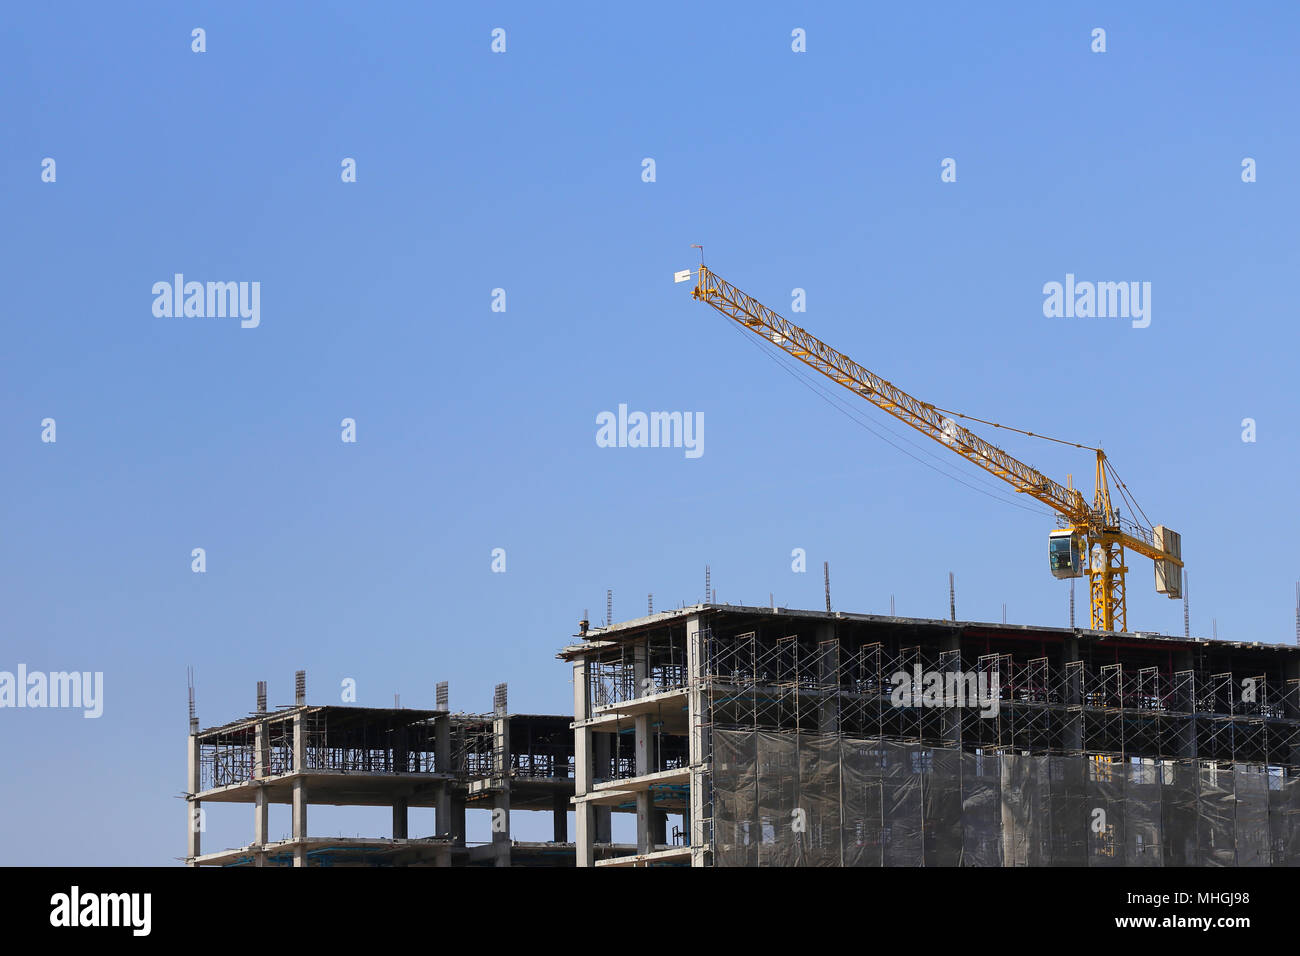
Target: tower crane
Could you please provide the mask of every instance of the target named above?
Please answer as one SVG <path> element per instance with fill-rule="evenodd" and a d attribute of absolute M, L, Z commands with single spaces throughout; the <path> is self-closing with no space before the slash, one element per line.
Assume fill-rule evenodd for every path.
<path fill-rule="evenodd" d="M 1109 478 L 1113 476 L 1120 494 L 1131 503 L 1126 488 L 1101 448 L 1095 448 L 1095 489 L 1090 503 L 1068 478 L 1063 486 L 957 423 L 953 417 L 984 421 L 944 410 L 911 395 L 848 358 L 707 269 L 701 262 L 692 296 L 867 401 L 1058 513 L 1062 527 L 1049 532 L 1049 569 L 1056 578 L 1090 577 L 1090 626 L 1096 630 L 1126 631 L 1125 550 L 1140 554 L 1154 561 L 1156 591 L 1174 599 L 1182 597 L 1181 535 L 1162 525 L 1151 526 L 1123 518 L 1112 504 Z M 692 269 L 675 274 L 676 281 L 689 281 Z M 982 423 L 1001 428 L 1008 427 L 991 422 Z M 1133 502 L 1137 515 L 1145 516 Z M 1034 433 L 1011 429 L 1035 437 Z"/>

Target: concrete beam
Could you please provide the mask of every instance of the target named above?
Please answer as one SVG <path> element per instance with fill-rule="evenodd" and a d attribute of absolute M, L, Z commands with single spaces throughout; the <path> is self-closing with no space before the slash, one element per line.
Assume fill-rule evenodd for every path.
<path fill-rule="evenodd" d="M 399 865 L 411 863 L 436 866 L 449 865 L 451 846 L 447 842 L 434 839 L 410 840 L 388 840 L 381 838 L 333 837 L 313 837 L 302 841 L 291 839 L 266 844 L 267 856 L 296 855 L 300 849 L 304 854 L 318 851 L 335 849 L 361 851 L 372 851 Z M 247 865 L 256 848 L 251 846 L 228 849 L 204 855 L 198 859 L 196 865 L 215 866 Z M 367 861 L 359 865 L 374 865 Z"/>
<path fill-rule="evenodd" d="M 680 767 L 645 774 L 639 776 L 606 781 L 595 785 L 590 792 L 594 794 L 613 792 L 623 792 L 634 793 L 647 791 L 655 787 L 673 784 L 686 784 L 691 782 L 692 768 Z"/>
<path fill-rule="evenodd" d="M 692 856 L 691 847 L 675 847 L 631 856 L 613 857 L 598 861 L 596 865 L 600 867 L 627 867 L 648 866 L 657 864 L 682 863 L 690 860 Z"/>
<path fill-rule="evenodd" d="M 687 688 L 676 688 L 594 708 L 591 713 L 591 718 L 614 717 L 628 717 L 643 713 L 653 713 L 668 705 L 677 704 L 686 707 Z"/>

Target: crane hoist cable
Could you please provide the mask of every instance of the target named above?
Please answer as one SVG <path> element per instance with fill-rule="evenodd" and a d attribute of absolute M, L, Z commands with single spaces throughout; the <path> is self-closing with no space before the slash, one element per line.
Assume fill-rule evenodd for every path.
<path fill-rule="evenodd" d="M 962 476 L 923 459 L 896 444 L 876 430 L 877 427 L 916 449 L 922 454 L 942 463 L 946 460 L 882 424 L 874 427 L 851 406 L 836 395 L 807 376 L 783 362 L 769 349 L 764 344 L 744 336 L 744 332 L 736 327 L 736 332 L 788 374 L 849 419 L 882 441 L 928 468 L 975 491 L 1002 503 L 1039 516 L 1046 516 L 1052 513 L 1041 508 L 1030 506 L 984 487 L 985 480 L 975 476 Z"/>
<path fill-rule="evenodd" d="M 937 406 L 933 406 L 938 411 L 948 415 L 988 425 L 1001 429 L 1016 432 L 1031 437 L 1063 444 L 1082 449 L 1097 451 L 1102 450 L 1097 447 L 1052 437 L 1006 425 L 989 421 L 972 416 L 941 408 Z"/>

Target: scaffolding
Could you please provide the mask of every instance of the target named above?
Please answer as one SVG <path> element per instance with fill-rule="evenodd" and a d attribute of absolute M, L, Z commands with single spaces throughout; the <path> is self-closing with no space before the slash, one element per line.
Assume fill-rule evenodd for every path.
<path fill-rule="evenodd" d="M 574 733 L 585 735 L 594 784 L 675 768 L 690 769 L 688 805 L 693 865 L 917 865 L 1300 865 L 1300 657 L 1256 645 L 1076 631 L 710 605 L 602 630 L 599 641 L 566 648 L 562 658 L 583 662 L 588 704 Z M 603 834 L 600 812 L 634 809 L 630 797 L 624 804 L 598 803 L 589 833 Z M 636 740 L 645 741 L 644 760 L 637 761 Z"/>
<path fill-rule="evenodd" d="M 503 752 L 500 748 L 492 714 L 476 715 L 457 714 L 452 722 L 451 739 L 452 748 L 451 761 L 451 772 L 469 779 L 489 779 L 500 775 L 498 768 L 502 766 Z"/>
<path fill-rule="evenodd" d="M 848 651 L 836 640 L 811 641 L 796 635 L 763 638 L 753 631 L 732 635 L 707 635 L 705 683 L 711 727 L 847 735 L 1010 753 L 1022 752 L 1176 759 L 1194 756 L 1232 763 L 1292 765 L 1300 761 L 1300 680 L 1270 683 L 1264 675 L 1234 680 L 1233 673 L 1162 672 L 1154 666 L 1131 668 L 1120 662 L 1091 666 L 1082 659 L 1059 665 L 1045 655 L 1019 661 L 1009 652 L 978 655 L 966 670 L 960 649 L 937 651 L 914 644 L 893 649 L 877 641 Z M 935 692 L 946 696 L 923 702 L 900 690 L 900 674 L 913 683 L 917 675 L 938 675 Z M 955 686 L 967 692 L 964 703 L 945 706 Z M 969 703 L 974 689 L 987 694 L 986 704 Z"/>
<path fill-rule="evenodd" d="M 853 650 L 836 639 L 705 630 L 705 687 L 711 816 L 707 832 L 718 865 L 1300 865 L 1300 680 L 1273 687 L 1264 675 L 1249 677 L 1075 660 L 1059 664 L 1045 654 L 1021 659 L 1007 652 L 984 653 L 964 662 L 961 650 L 870 641 Z M 923 676 L 934 700 L 922 700 L 905 689 Z M 962 687 L 983 694 L 974 701 L 953 694 Z"/>
<path fill-rule="evenodd" d="M 400 711 L 380 711 L 375 715 L 354 716 L 345 708 L 330 710 L 316 707 L 289 708 L 273 714 L 260 714 L 230 727 L 208 732 L 200 736 L 199 759 L 201 790 L 240 784 L 256 779 L 258 736 L 264 735 L 263 776 L 277 776 L 301 769 L 306 771 L 380 773 L 437 773 L 434 723 L 418 714 L 405 715 Z M 301 732 L 303 739 L 303 768 L 295 767 L 295 735 Z"/>

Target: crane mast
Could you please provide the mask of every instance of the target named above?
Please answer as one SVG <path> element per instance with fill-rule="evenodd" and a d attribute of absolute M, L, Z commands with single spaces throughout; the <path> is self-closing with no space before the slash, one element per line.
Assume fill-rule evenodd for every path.
<path fill-rule="evenodd" d="M 1091 504 L 1069 483 L 1062 485 L 975 434 L 936 406 L 918 399 L 850 359 L 701 265 L 692 295 L 861 398 L 869 402 L 1023 493 L 1045 504 L 1060 515 L 1065 528 L 1051 533 L 1050 551 L 1052 572 L 1056 577 L 1079 577 L 1086 570 L 1090 580 L 1091 627 L 1098 630 L 1126 631 L 1125 576 L 1125 550 L 1132 550 L 1156 562 L 1156 590 L 1173 598 L 1181 597 L 1181 538 L 1160 524 L 1152 530 L 1131 521 L 1124 524 L 1111 502 L 1106 455 L 1097 447 L 1095 489 Z"/>

